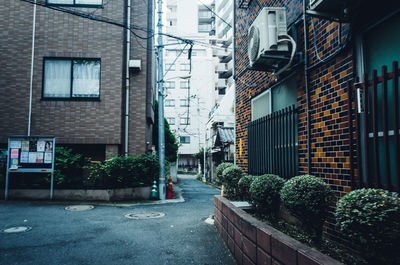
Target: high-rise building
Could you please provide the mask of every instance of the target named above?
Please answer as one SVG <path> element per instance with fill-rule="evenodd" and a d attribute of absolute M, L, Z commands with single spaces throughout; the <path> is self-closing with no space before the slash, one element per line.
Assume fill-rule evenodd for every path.
<path fill-rule="evenodd" d="M 193 0 L 166 0 L 166 7 L 165 32 L 174 36 L 192 40 L 193 46 L 181 42 L 175 38 L 165 37 L 164 42 L 164 85 L 166 93 L 165 98 L 165 115 L 180 144 L 178 152 L 178 168 L 182 170 L 196 170 L 199 162 L 193 157 L 204 145 L 206 123 L 208 119 L 208 115 L 215 103 L 214 95 L 216 78 L 215 71 L 216 59 L 213 55 L 211 41 L 215 32 L 214 15 L 209 9 L 214 9 L 213 4 L 205 2 L 207 7 L 200 2 Z"/>

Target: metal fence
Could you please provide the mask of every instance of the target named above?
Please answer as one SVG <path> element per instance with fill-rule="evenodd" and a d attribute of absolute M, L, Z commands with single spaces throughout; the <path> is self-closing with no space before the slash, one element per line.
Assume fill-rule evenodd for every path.
<path fill-rule="evenodd" d="M 248 168 L 249 174 L 258 175 L 270 173 L 278 175 L 284 178 L 290 178 L 296 175 L 298 171 L 298 158 L 297 135 L 297 110 L 295 104 L 282 110 L 277 111 L 264 117 L 248 123 Z"/>
<path fill-rule="evenodd" d="M 371 79 L 365 74 L 361 83 L 354 84 L 354 92 L 358 93 L 359 105 L 357 120 L 357 151 L 358 155 L 357 164 L 361 176 L 359 186 L 364 187 L 375 187 L 384 188 L 390 190 L 399 190 L 400 182 L 400 143 L 399 118 L 400 114 L 399 101 L 399 80 L 400 72 L 398 66 L 398 62 L 393 62 L 392 68 L 392 72 L 387 72 L 387 67 L 383 66 L 381 70 L 381 76 L 378 76 L 376 70 L 373 71 Z"/>

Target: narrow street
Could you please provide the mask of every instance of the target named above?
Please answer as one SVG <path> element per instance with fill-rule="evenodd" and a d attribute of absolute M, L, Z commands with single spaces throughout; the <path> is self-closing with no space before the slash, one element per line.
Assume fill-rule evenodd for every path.
<path fill-rule="evenodd" d="M 141 264 L 236 264 L 217 232 L 215 226 L 206 223 L 205 219 L 213 213 L 213 195 L 219 191 L 199 182 L 192 178 L 185 177 L 180 179 L 179 185 L 185 202 L 181 203 L 159 204 L 151 205 L 117 206 L 95 205 L 94 209 L 85 211 L 65 211 L 66 204 L 55 204 L 43 202 L 26 202 L 16 201 L 0 202 L 0 227 L 1 231 L 7 228 L 21 226 L 32 227 L 30 231 L 19 233 L 0 233 L 0 264 Z M 161 213 L 166 215 L 160 218 L 142 219 L 130 219 L 124 216 L 130 213 Z"/>

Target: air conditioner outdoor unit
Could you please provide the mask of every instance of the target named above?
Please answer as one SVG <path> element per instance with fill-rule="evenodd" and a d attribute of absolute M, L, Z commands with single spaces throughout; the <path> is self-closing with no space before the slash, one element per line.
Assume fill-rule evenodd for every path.
<path fill-rule="evenodd" d="M 265 66 L 278 69 L 281 68 L 283 61 L 285 65 L 289 60 L 289 47 L 288 43 L 292 43 L 292 56 L 294 56 L 295 44 L 293 40 L 287 33 L 286 8 L 282 7 L 264 7 L 259 14 L 250 27 L 248 33 L 248 54 L 250 63 L 250 67 L 261 66 Z"/>

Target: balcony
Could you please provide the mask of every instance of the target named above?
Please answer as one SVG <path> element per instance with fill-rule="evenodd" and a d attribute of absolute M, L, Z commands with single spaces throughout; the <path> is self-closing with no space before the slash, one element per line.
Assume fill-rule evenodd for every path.
<path fill-rule="evenodd" d="M 198 13 L 198 22 L 201 23 L 209 23 L 215 20 L 215 16 L 209 11 L 204 11 L 200 10 Z"/>
<path fill-rule="evenodd" d="M 220 57 L 220 58 L 223 57 L 227 56 L 229 53 L 226 51 L 222 49 L 215 48 L 214 50 L 213 48 L 213 56 Z"/>
<path fill-rule="evenodd" d="M 216 81 L 216 86 L 218 89 L 222 88 L 226 88 L 227 86 L 227 80 L 225 79 L 218 79 L 217 83 Z"/>

